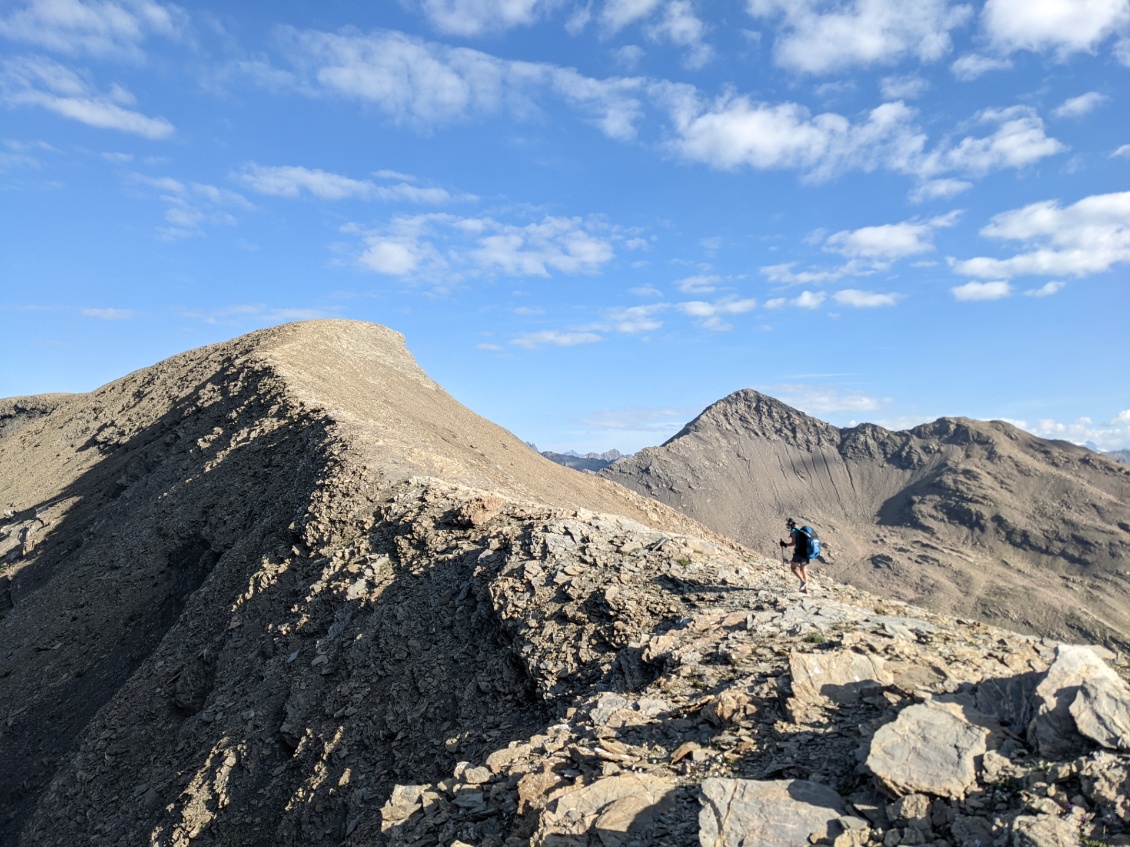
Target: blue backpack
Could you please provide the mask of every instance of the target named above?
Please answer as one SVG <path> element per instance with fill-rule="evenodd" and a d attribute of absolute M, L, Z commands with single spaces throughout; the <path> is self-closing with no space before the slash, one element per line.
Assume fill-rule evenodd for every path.
<path fill-rule="evenodd" d="M 820 541 L 814 529 L 809 526 L 804 526 L 799 528 L 799 532 L 807 541 L 805 553 L 808 560 L 812 560 L 818 558 L 821 553 L 821 548 Z"/>

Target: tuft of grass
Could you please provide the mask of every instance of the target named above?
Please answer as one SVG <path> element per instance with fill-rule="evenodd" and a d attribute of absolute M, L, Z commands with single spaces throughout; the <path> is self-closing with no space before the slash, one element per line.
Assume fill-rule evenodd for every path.
<path fill-rule="evenodd" d="M 804 636 L 803 641 L 812 644 L 822 644 L 827 642 L 827 638 L 823 632 L 817 631 Z"/>

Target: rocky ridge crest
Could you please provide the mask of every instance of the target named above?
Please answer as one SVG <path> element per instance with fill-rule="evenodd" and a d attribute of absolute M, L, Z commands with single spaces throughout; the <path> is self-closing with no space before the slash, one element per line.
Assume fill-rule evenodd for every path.
<path fill-rule="evenodd" d="M 923 844 L 1056 844 L 1083 834 L 1115 844 L 1130 832 L 1127 664 L 1121 654 L 1074 647 L 946 617 L 820 579 L 809 598 L 798 594 L 785 568 L 665 508 L 597 479 L 559 468 L 453 402 L 415 366 L 398 336 L 380 327 L 334 321 L 283 327 L 174 358 L 83 397 L 9 401 L 0 412 L 0 480 L 9 499 L 1 526 L 8 603 L 0 614 L 0 756 L 2 844 L 450 845 Z"/>

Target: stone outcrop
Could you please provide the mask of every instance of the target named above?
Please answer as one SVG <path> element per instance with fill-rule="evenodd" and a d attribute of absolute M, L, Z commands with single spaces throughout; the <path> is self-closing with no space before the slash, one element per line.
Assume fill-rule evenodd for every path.
<path fill-rule="evenodd" d="M 87 396 L 10 404 L 0 432 L 0 473 L 8 499 L 0 532 L 19 526 L 24 540 L 7 548 L 9 601 L 0 610 L 0 749 L 4 845 L 470 845 L 476 847 L 820 843 L 847 846 L 1049 844 L 1071 833 L 1112 845 L 1130 837 L 1130 756 L 1123 743 L 1126 657 L 942 615 L 817 577 L 810 596 L 799 595 L 787 568 L 609 482 L 560 468 L 456 404 L 418 370 L 393 332 L 348 322 L 316 322 L 262 333 L 162 363 Z M 933 737 L 951 739 L 952 760 L 945 772 L 936 767 Z"/>

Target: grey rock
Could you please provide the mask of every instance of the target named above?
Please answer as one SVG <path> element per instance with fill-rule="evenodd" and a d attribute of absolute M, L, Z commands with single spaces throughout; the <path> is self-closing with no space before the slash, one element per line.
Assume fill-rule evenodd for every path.
<path fill-rule="evenodd" d="M 873 738 L 866 764 L 886 790 L 897 796 L 919 793 L 942 797 L 961 798 L 976 782 L 975 762 L 987 749 L 988 729 L 969 723 L 958 704 L 931 701 L 904 709 L 893 722 L 881 727 Z"/>
<path fill-rule="evenodd" d="M 1119 727 L 1125 727 L 1130 702 L 1124 684 L 1087 646 L 1059 645 L 1056 649 L 1055 658 L 1035 692 L 1036 708 L 1028 729 L 1028 741 L 1045 757 L 1070 758 L 1086 751 L 1095 740 L 1107 746 L 1119 746 L 1126 741 L 1120 739 Z M 1080 732 L 1078 715 L 1091 735 L 1087 738 Z M 1090 694 L 1082 693 L 1083 685 L 1091 680 Z"/>
<path fill-rule="evenodd" d="M 702 808 L 699 818 L 699 842 L 702 847 L 794 847 L 826 838 L 832 840 L 850 828 L 844 820 L 849 814 L 843 799 L 832 788 L 804 780 L 755 781 L 751 780 L 711 778 L 702 783 Z"/>
<path fill-rule="evenodd" d="M 1077 823 L 1069 818 L 1044 815 L 1026 815 L 1017 817 L 1012 823 L 1010 844 L 1014 847 L 1077 847 L 1081 842 Z"/>

